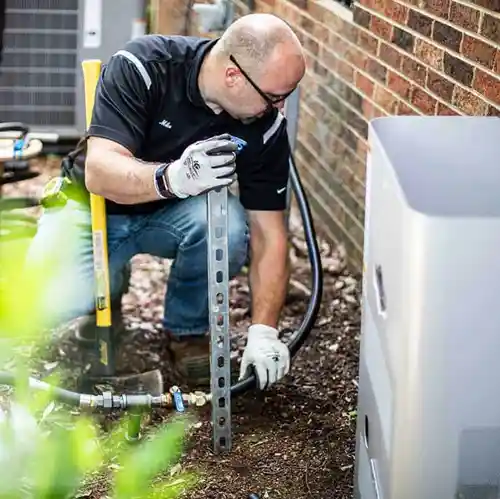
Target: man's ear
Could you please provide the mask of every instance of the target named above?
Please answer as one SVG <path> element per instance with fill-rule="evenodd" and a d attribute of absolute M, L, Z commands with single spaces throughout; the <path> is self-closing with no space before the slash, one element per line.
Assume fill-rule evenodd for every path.
<path fill-rule="evenodd" d="M 233 87 L 237 84 L 241 77 L 241 73 L 240 72 L 237 68 L 233 67 L 227 67 L 225 71 L 225 81 L 227 86 L 229 87 Z"/>

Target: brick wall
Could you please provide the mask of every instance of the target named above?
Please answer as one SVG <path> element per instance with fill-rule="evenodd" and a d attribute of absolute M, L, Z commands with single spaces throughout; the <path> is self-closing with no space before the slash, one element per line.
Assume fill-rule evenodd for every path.
<path fill-rule="evenodd" d="M 363 239 L 364 186 L 368 120 L 379 116 L 408 114 L 441 115 L 483 115 L 500 116 L 500 0 L 361 0 L 349 9 L 332 0 L 256 0 L 254 11 L 273 12 L 289 22 L 305 46 L 308 59 L 308 72 L 302 84 L 296 160 L 313 208 L 318 229 L 333 241 L 344 244 L 354 267 L 359 270 L 361 266 Z M 237 15 L 252 11 L 248 4 L 237 0 Z"/>

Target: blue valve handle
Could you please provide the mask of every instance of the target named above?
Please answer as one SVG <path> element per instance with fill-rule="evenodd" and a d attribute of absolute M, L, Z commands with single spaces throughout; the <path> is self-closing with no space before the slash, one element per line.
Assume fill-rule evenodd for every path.
<path fill-rule="evenodd" d="M 180 390 L 177 386 L 173 386 L 170 391 L 171 391 L 176 409 L 179 412 L 184 412 L 185 410 L 184 402 L 183 401 L 182 394 Z"/>
<path fill-rule="evenodd" d="M 237 152 L 238 154 L 247 144 L 247 142 L 240 138 L 235 136 L 231 136 L 231 141 L 237 144 L 238 147 Z"/>
<path fill-rule="evenodd" d="M 13 141 L 13 159 L 17 159 L 22 156 L 22 153 L 24 145 L 24 139 L 17 139 Z"/>

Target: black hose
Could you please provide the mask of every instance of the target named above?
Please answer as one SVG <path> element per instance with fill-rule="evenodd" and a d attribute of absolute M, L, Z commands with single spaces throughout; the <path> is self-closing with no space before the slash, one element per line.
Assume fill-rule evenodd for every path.
<path fill-rule="evenodd" d="M 292 188 L 296 198 L 303 223 L 304 231 L 312 274 L 312 290 L 307 310 L 300 326 L 290 342 L 289 347 L 291 357 L 293 358 L 307 338 L 316 320 L 321 303 L 323 288 L 323 274 L 320 253 L 316 238 L 316 234 L 309 204 L 302 184 L 296 166 L 292 153 L 290 153 L 290 171 Z M 255 371 L 251 375 L 231 387 L 231 397 L 237 396 L 257 386 Z"/>

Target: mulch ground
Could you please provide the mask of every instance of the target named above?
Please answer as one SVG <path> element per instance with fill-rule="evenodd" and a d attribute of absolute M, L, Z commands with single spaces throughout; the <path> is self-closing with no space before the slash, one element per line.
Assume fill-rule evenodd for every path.
<path fill-rule="evenodd" d="M 360 281 L 346 270 L 343 248 L 334 248 L 319 238 L 324 272 L 324 292 L 319 317 L 307 340 L 294 359 L 289 375 L 266 393 L 244 393 L 232 401 L 232 452 L 218 457 L 212 453 L 211 418 L 209 407 L 198 409 L 196 415 L 198 422 L 192 431 L 179 469 L 196 471 L 199 478 L 197 485 L 183 497 L 189 498 L 246 499 L 251 491 L 263 498 L 310 499 L 351 499 L 352 495 L 360 317 L 359 301 Z M 159 328 L 163 309 L 163 296 L 167 283 L 169 263 L 147 255 L 138 255 L 132 259 L 132 273 L 129 290 L 123 301 L 124 320 L 128 331 L 118 360 L 121 371 L 139 372 L 145 369 L 160 368 L 164 374 L 167 385 L 172 376 L 164 356 L 164 342 Z M 299 327 L 308 304 L 311 286 L 309 265 L 300 220 L 293 210 L 291 221 L 293 275 L 281 325 L 283 329 Z M 71 338 L 71 323 L 62 335 L 56 333 L 53 347 L 43 352 L 37 362 L 41 371 L 53 369 L 58 365 L 76 372 L 81 364 L 81 351 Z M 249 295 L 246 276 L 242 275 L 231 281 L 231 320 L 235 350 L 241 351 L 249 318 Z M 3 187 L 3 196 L 25 193 L 37 194 L 44 181 L 57 171 L 59 162 L 55 160 L 34 164 L 41 174 L 38 178 Z M 106 493 L 105 481 L 97 480 L 87 486 L 85 497 L 93 498 L 104 497 Z M 160 419 L 164 416 L 158 413 L 154 418 Z"/>

